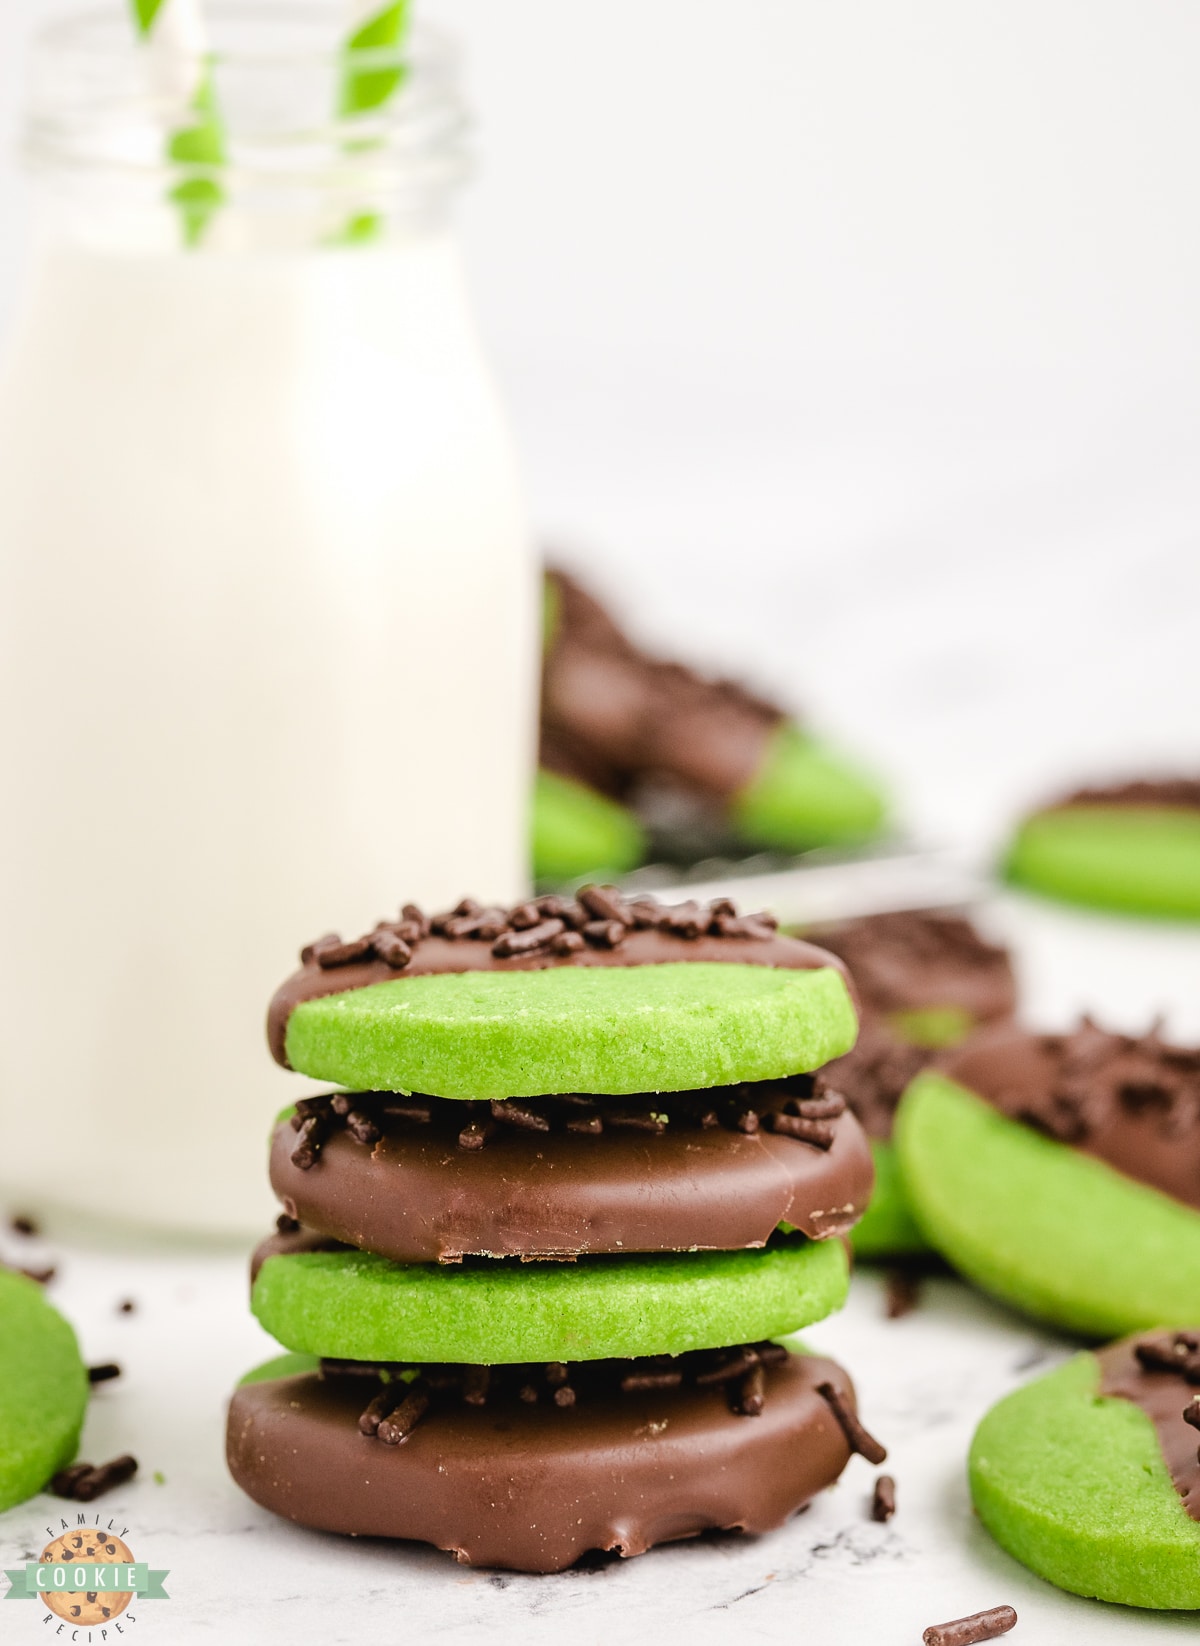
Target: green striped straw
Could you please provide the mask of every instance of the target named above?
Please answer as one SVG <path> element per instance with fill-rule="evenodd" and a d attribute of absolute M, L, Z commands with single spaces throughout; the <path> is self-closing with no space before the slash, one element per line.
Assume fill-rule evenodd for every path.
<path fill-rule="evenodd" d="M 167 137 L 166 158 L 171 165 L 187 168 L 220 168 L 227 160 L 225 136 L 215 96 L 201 0 L 130 0 L 139 35 L 151 53 L 156 82 L 180 101 L 187 115 Z M 171 188 L 168 195 L 179 210 L 186 245 L 199 245 L 211 221 L 224 202 L 224 190 L 216 177 L 187 175 Z"/>
<path fill-rule="evenodd" d="M 411 0 L 349 0 L 348 30 L 341 56 L 341 79 L 338 107 L 339 118 L 349 121 L 363 118 L 386 106 L 403 85 L 408 72 L 400 62 L 379 62 L 380 54 L 392 52 L 406 39 L 410 22 Z M 378 237 L 384 222 L 377 212 L 364 212 L 353 215 L 334 240 L 343 244 L 363 243 Z M 369 138 L 360 145 L 347 146 L 370 148 L 377 141 Z"/>

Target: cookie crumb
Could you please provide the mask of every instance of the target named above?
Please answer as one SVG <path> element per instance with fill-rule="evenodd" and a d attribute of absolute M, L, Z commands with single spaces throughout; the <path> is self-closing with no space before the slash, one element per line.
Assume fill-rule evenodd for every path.
<path fill-rule="evenodd" d="M 1004 1605 L 942 1624 L 929 1626 L 923 1633 L 924 1646 L 974 1646 L 978 1643 L 991 1640 L 1011 1630 L 1017 1622 L 1017 1614 L 1011 1606 Z"/>
<path fill-rule="evenodd" d="M 120 1301 L 117 1307 L 117 1312 L 124 1314 L 133 1314 L 136 1310 L 136 1305 L 134 1300 L 130 1298 L 125 1298 Z"/>
<path fill-rule="evenodd" d="M 871 1504 L 871 1517 L 875 1522 L 886 1523 L 892 1518 L 896 1510 L 895 1483 L 894 1478 L 889 1475 L 881 1475 L 876 1479 Z"/>
<path fill-rule="evenodd" d="M 25 1214 L 16 1214 L 10 1220 L 10 1228 L 13 1233 L 25 1237 L 33 1237 L 39 1234 L 39 1226 L 33 1218 Z"/>

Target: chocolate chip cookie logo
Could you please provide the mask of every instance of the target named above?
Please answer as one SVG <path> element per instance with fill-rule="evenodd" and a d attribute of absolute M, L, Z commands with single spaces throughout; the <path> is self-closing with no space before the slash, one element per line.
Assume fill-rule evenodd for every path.
<path fill-rule="evenodd" d="M 73 1627 L 69 1638 L 84 1645 L 119 1639 L 138 1618 L 129 1608 L 133 1600 L 170 1599 L 163 1586 L 168 1570 L 153 1570 L 135 1558 L 131 1549 L 111 1521 L 108 1527 L 80 1525 L 73 1528 L 62 1522 L 62 1530 L 44 1548 L 38 1560 L 6 1571 L 10 1584 L 6 1600 L 40 1600 L 52 1616 Z"/>

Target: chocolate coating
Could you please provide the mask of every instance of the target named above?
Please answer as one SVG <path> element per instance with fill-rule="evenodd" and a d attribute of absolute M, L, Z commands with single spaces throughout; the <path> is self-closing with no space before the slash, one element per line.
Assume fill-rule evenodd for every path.
<path fill-rule="evenodd" d="M 1152 1421 L 1167 1468 L 1190 1518 L 1200 1521 L 1200 1460 L 1197 1453 L 1200 1434 L 1182 1415 L 1199 1390 L 1186 1384 L 1176 1372 L 1145 1369 L 1136 1358 L 1135 1347 L 1145 1334 L 1138 1334 L 1095 1352 L 1100 1366 L 1100 1394 L 1125 1399 L 1139 1406 Z"/>
<path fill-rule="evenodd" d="M 1165 1044 L 1154 1032 L 1140 1038 L 1108 1033 L 1086 1019 L 1072 1034 L 1039 1036 L 1012 1024 L 988 1029 L 940 1062 L 945 1073 L 1014 1119 L 1027 1123 L 1100 1160 L 1127 1176 L 1200 1210 L 1200 1051 Z"/>
<path fill-rule="evenodd" d="M 865 1011 L 879 1014 L 944 1007 L 959 1007 L 980 1023 L 1009 1017 L 1016 1007 L 1016 984 L 1008 949 L 987 941 L 969 920 L 961 916 L 939 912 L 902 911 L 863 917 L 816 929 L 811 935 L 819 944 L 845 961 L 858 988 Z"/>
<path fill-rule="evenodd" d="M 862 1216 L 874 1182 L 870 1152 L 860 1126 L 848 1111 L 831 1123 L 835 1137 L 829 1149 L 763 1128 L 751 1133 L 673 1121 L 660 1136 L 609 1127 L 596 1137 L 557 1128 L 545 1133 L 499 1128 L 486 1147 L 475 1152 L 457 1146 L 462 1106 L 441 1104 L 429 1126 L 393 1121 L 375 1144 L 364 1147 L 343 1130 L 329 1137 L 315 1166 L 303 1171 L 291 1161 L 297 1135 L 286 1120 L 274 1129 L 270 1166 L 271 1184 L 288 1213 L 314 1232 L 401 1262 L 453 1261 L 467 1254 L 551 1259 L 596 1253 L 739 1249 L 764 1245 L 781 1221 L 816 1239 L 845 1233 Z M 790 1086 L 808 1090 L 801 1080 L 740 1088 L 760 1113 L 783 1107 Z M 645 1108 L 664 1107 L 660 1099 L 645 1098 Z M 447 1122 L 446 1109 L 459 1107 L 460 1117 Z M 720 1101 L 718 1089 L 704 1098 Z"/>
<path fill-rule="evenodd" d="M 453 1552 L 461 1563 L 542 1573 L 563 1570 L 593 1548 L 637 1556 L 653 1546 L 717 1529 L 762 1533 L 774 1529 L 839 1476 L 850 1455 L 845 1435 L 816 1386 L 827 1381 L 853 1402 L 850 1380 L 834 1362 L 792 1355 L 783 1364 L 766 1368 L 764 1409 L 755 1417 L 733 1415 L 722 1390 L 689 1388 L 620 1394 L 567 1407 L 451 1405 L 432 1413 L 400 1445 L 388 1447 L 359 1433 L 358 1420 L 364 1404 L 361 1379 L 302 1375 L 242 1386 L 233 1394 L 227 1428 L 227 1460 L 234 1479 L 259 1505 L 300 1524 L 335 1532 L 417 1540 Z"/>
<path fill-rule="evenodd" d="M 543 736 L 542 757 L 552 767 L 621 795 L 636 775 L 655 774 L 711 799 L 728 800 L 745 788 L 760 769 L 772 734 L 785 718 L 781 710 L 731 681 L 708 679 L 679 664 L 658 659 L 635 646 L 594 598 L 564 572 L 553 570 L 546 574 L 556 596 L 558 624 L 544 660 L 541 707 Z"/>
<path fill-rule="evenodd" d="M 563 967 L 625 967 L 685 961 L 747 964 L 796 969 L 818 969 L 832 966 L 845 977 L 845 968 L 838 959 L 806 942 L 777 934 L 754 938 L 705 935 L 688 938 L 662 929 L 630 930 L 617 948 L 586 947 L 562 956 L 544 951 L 498 959 L 489 943 L 429 935 L 417 945 L 410 962 L 399 972 L 379 958 L 323 970 L 314 958 L 279 986 L 269 1006 L 267 1031 L 272 1057 L 288 1068 L 285 1046 L 287 1023 L 293 1009 L 303 1002 L 402 978 L 475 971 L 527 971 Z"/>
<path fill-rule="evenodd" d="M 1140 779 L 1111 785 L 1081 788 L 1046 806 L 1041 810 L 1055 810 L 1078 806 L 1168 807 L 1200 810 L 1200 777 L 1194 778 Z"/>
<path fill-rule="evenodd" d="M 965 917 L 936 912 L 899 912 L 864 917 L 816 929 L 812 935 L 848 965 L 863 1005 L 859 1039 L 852 1050 L 823 1071 L 828 1083 L 843 1093 L 870 1137 L 886 1139 L 891 1136 L 896 1107 L 908 1083 L 939 1055 L 934 1049 L 912 1044 L 890 1019 L 892 1014 L 942 1008 L 960 1009 L 979 1025 L 1009 1018 L 1016 1009 L 1017 987 L 1008 950 L 985 940 Z"/>

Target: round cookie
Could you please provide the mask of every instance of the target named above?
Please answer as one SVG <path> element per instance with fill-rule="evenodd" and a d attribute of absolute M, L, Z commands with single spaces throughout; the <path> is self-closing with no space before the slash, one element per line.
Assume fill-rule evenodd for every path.
<path fill-rule="evenodd" d="M 843 1243 L 780 1235 L 763 1250 L 581 1258 L 573 1263 L 467 1259 L 457 1265 L 401 1265 L 355 1249 L 279 1253 L 275 1237 L 253 1283 L 251 1308 L 267 1331 L 288 1349 L 351 1360 L 457 1361 L 493 1364 L 670 1354 L 781 1335 L 823 1318 L 843 1304 L 848 1286 L 848 1263 Z"/>
<path fill-rule="evenodd" d="M 260 1505 L 301 1524 L 343 1533 L 414 1539 L 451 1551 L 465 1564 L 537 1572 L 561 1571 L 595 1548 L 633 1557 L 658 1544 L 717 1529 L 762 1533 L 777 1527 L 838 1476 L 850 1456 L 847 1440 L 817 1386 L 832 1385 L 852 1409 L 853 1391 L 847 1377 L 832 1361 L 791 1355 L 765 1367 L 758 1415 L 738 1415 L 721 1387 L 630 1388 L 583 1387 L 569 1405 L 557 1405 L 546 1392 L 538 1404 L 492 1394 L 484 1405 L 438 1396 L 400 1445 L 386 1445 L 359 1432 L 359 1419 L 375 1385 L 360 1376 L 272 1375 L 241 1384 L 230 1403 L 226 1453 L 233 1478 Z M 557 1368 L 574 1385 L 576 1368 Z"/>
<path fill-rule="evenodd" d="M 961 915 L 940 911 L 899 911 L 852 919 L 816 929 L 810 936 L 848 964 L 863 1006 L 859 1038 L 854 1048 L 823 1071 L 824 1082 L 844 1095 L 870 1136 L 877 1183 L 867 1212 L 851 1236 L 856 1255 L 867 1260 L 919 1254 L 929 1249 L 909 1207 L 891 1137 L 896 1105 L 909 1082 L 941 1052 L 960 1043 L 979 1026 L 1009 1018 L 1016 1008 L 1016 980 L 1007 950 L 989 942 Z"/>
<path fill-rule="evenodd" d="M 653 1091 L 677 1091 L 782 1077 L 815 1068 L 849 1048 L 857 1030 L 854 1008 L 841 973 L 831 966 L 811 969 L 691 962 L 627 966 L 572 966 L 536 971 L 477 971 L 401 978 L 298 1004 L 286 1025 L 286 1054 L 290 1066 L 309 1076 L 354 1088 L 415 1092 L 461 1099 L 497 1099 L 569 1092 L 625 1095 Z"/>
<path fill-rule="evenodd" d="M 872 780 L 841 755 L 803 732 L 792 722 L 784 721 L 772 731 L 753 779 L 735 794 L 730 804 L 730 819 L 738 833 L 752 846 L 795 853 L 822 846 L 855 844 L 878 836 L 886 823 L 886 805 L 882 792 Z"/>
<path fill-rule="evenodd" d="M 297 1138 L 298 1116 L 278 1122 L 271 1141 L 270 1178 L 287 1214 L 318 1234 L 403 1263 L 454 1261 L 466 1255 L 572 1258 L 583 1254 L 743 1249 L 764 1246 L 781 1223 L 817 1239 L 846 1233 L 862 1212 L 871 1193 L 872 1167 L 868 1141 L 840 1099 L 813 1097 L 810 1077 L 791 1081 L 664 1097 L 644 1096 L 631 1105 L 554 1098 L 480 1107 L 479 1118 L 459 1101 L 391 1099 L 385 1094 L 337 1094 L 316 1111 L 322 1130 Z"/>
<path fill-rule="evenodd" d="M 1095 1353 L 1084 1353 L 1001 1400 L 980 1423 L 970 1449 L 969 1478 L 974 1505 L 984 1525 L 1004 1549 L 1043 1578 L 1074 1593 L 1126 1605 L 1160 1609 L 1200 1609 L 1200 1494 L 1197 1434 L 1181 1417 L 1197 1391 L 1171 1372 L 1148 1371 L 1137 1362 L 1138 1345 L 1128 1341 Z"/>
<path fill-rule="evenodd" d="M 1200 780 L 1129 783 L 1108 789 L 1084 790 L 1025 819 L 1019 826 L 1003 864 L 1004 877 L 1013 883 L 1052 897 L 1097 908 L 1145 916 L 1200 919 Z"/>
<path fill-rule="evenodd" d="M 1012 1027 L 993 1030 L 971 1042 L 944 1071 L 925 1070 L 906 1091 L 897 1116 L 896 1142 L 910 1204 L 927 1238 L 947 1259 L 983 1289 L 1035 1317 L 1096 1337 L 1109 1337 L 1194 1315 L 1200 1290 L 1200 1128 L 1189 1119 L 1200 1055 L 1145 1039 L 1111 1036 L 1089 1024 L 1072 1036 L 1036 1036 Z M 1045 1134 L 1052 1125 L 1072 1143 Z M 1179 1132 L 1171 1131 L 1171 1113 L 1179 1113 Z"/>
<path fill-rule="evenodd" d="M 0 1269 L 0 1511 L 19 1503 L 41 1490 L 55 1473 L 74 1458 L 88 1400 L 89 1383 L 72 1328 L 47 1301 L 38 1285 L 16 1272 Z"/>
<path fill-rule="evenodd" d="M 537 881 L 561 884 L 588 875 L 603 877 L 627 873 L 646 859 L 646 837 L 641 825 L 628 808 L 574 778 L 542 768 L 537 773 L 533 798 L 532 825 L 533 872 Z"/>

